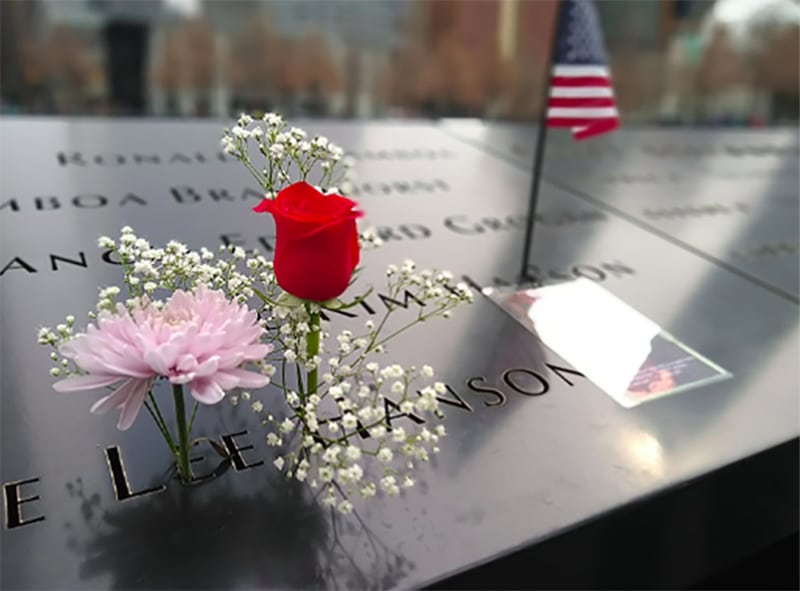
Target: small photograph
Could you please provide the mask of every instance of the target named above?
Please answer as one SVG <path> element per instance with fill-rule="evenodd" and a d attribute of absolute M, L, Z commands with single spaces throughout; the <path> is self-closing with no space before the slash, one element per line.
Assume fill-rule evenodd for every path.
<path fill-rule="evenodd" d="M 635 406 L 644 402 L 678 392 L 705 385 L 722 378 L 731 376 L 728 372 L 700 355 L 675 339 L 667 333 L 663 332 L 654 338 L 651 344 L 651 353 L 634 377 L 625 393 L 621 397 L 620 403 L 627 407 Z"/>

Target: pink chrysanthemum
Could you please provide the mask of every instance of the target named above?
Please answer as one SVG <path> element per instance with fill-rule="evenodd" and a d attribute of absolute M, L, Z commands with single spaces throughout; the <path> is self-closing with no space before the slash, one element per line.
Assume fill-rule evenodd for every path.
<path fill-rule="evenodd" d="M 225 391 L 236 387 L 255 388 L 264 386 L 269 382 L 265 376 L 242 368 L 242 363 L 263 359 L 271 348 L 259 341 L 266 331 L 257 323 L 257 312 L 227 300 L 222 292 L 201 286 L 193 292 L 175 291 L 161 310 L 151 305 L 128 312 L 120 303 L 116 315 L 102 314 L 97 326 L 89 325 L 85 334 L 80 334 L 60 348 L 62 355 L 73 360 L 87 375 L 71 377 L 54 384 L 54 389 L 61 392 L 86 390 L 115 385 L 114 392 L 97 401 L 90 412 L 101 413 L 117 407 L 121 410 L 117 428 L 124 430 L 132 425 L 140 410 L 155 377 L 164 376 L 174 384 L 187 384 L 192 396 L 202 404 L 215 404 L 225 396 Z"/>

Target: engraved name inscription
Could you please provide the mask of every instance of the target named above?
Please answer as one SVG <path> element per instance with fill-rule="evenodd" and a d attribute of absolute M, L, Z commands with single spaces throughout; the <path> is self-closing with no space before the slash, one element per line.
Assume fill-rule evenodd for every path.
<path fill-rule="evenodd" d="M 441 404 L 470 413 L 476 412 L 476 405 L 485 408 L 503 407 L 511 395 L 534 399 L 549 393 L 556 386 L 572 388 L 579 379 L 586 379 L 582 373 L 574 369 L 546 362 L 543 368 L 512 367 L 505 370 L 495 377 L 471 376 L 458 385 L 446 384 L 446 392 L 436 396 Z M 36 493 L 35 485 L 41 481 L 39 476 L 3 483 L 5 526 L 9 530 L 31 525 L 44 521 L 45 517 L 29 504 L 40 500 L 40 495 Z M 108 469 L 110 482 L 116 502 L 123 502 L 162 493 L 167 490 L 168 482 L 146 487 L 134 484 L 126 469 L 121 448 L 117 444 L 104 448 L 103 453 Z M 214 447 L 221 447 L 235 472 L 239 472 L 265 466 L 264 460 L 258 458 L 256 448 L 247 438 L 249 434 L 245 429 L 237 432 L 222 435 Z M 425 419 L 414 414 L 403 412 L 398 404 L 387 397 L 385 402 L 388 426 L 392 428 L 396 421 L 408 420 L 418 424 L 426 423 Z M 211 473 L 195 477 L 197 482 L 210 478 Z M 368 438 L 369 434 L 363 428 L 360 433 L 361 437 Z M 202 456 L 193 455 L 192 462 L 203 460 Z M 337 420 L 337 417 L 328 417 L 326 421 Z"/>

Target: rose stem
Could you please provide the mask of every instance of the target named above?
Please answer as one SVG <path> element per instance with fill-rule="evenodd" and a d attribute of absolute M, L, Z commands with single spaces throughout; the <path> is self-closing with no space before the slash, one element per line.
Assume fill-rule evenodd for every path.
<path fill-rule="evenodd" d="M 314 357 L 318 355 L 320 342 L 320 314 L 319 310 L 311 311 L 308 305 L 307 310 L 310 316 L 310 330 L 307 339 L 307 345 L 306 349 L 307 355 L 307 360 L 313 362 Z M 308 372 L 306 389 L 307 395 L 315 394 L 317 389 L 318 381 L 318 368 L 314 363 L 314 369 Z"/>

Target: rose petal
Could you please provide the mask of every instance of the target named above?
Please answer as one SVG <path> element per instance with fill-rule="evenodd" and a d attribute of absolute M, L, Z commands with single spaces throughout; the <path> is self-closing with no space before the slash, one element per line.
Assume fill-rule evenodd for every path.
<path fill-rule="evenodd" d="M 271 199 L 264 199 L 263 201 L 253 208 L 253 212 L 260 213 L 266 212 L 271 213 L 274 211 L 274 201 Z"/>

